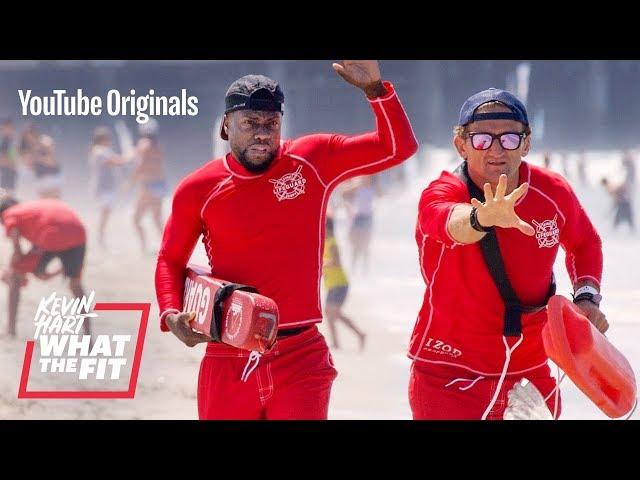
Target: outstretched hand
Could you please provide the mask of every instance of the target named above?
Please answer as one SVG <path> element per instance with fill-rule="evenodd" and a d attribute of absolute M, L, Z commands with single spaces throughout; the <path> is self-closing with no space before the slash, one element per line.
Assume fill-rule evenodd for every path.
<path fill-rule="evenodd" d="M 489 183 L 484 183 L 485 204 L 472 197 L 471 203 L 477 210 L 477 217 L 478 221 L 482 226 L 487 227 L 496 226 L 504 228 L 517 228 L 523 233 L 529 236 L 534 235 L 535 231 L 532 226 L 518 217 L 514 210 L 515 203 L 525 194 L 528 188 L 528 183 L 523 183 L 509 194 L 505 196 L 507 185 L 507 175 L 501 175 L 494 195 Z"/>

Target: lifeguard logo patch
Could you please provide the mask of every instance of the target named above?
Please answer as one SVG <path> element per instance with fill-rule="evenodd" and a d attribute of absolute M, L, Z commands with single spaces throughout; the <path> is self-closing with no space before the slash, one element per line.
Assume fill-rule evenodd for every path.
<path fill-rule="evenodd" d="M 545 220 L 541 222 L 534 220 L 532 222 L 536 228 L 536 233 L 535 235 L 540 249 L 545 247 L 550 248 L 559 243 L 559 233 L 560 231 L 557 225 L 557 213 L 552 220 Z"/>
<path fill-rule="evenodd" d="M 279 179 L 269 179 L 269 182 L 274 184 L 273 193 L 279 201 L 293 199 L 305 193 L 305 189 L 306 179 L 301 175 L 302 165 L 300 165 L 295 171 L 284 175 Z"/>

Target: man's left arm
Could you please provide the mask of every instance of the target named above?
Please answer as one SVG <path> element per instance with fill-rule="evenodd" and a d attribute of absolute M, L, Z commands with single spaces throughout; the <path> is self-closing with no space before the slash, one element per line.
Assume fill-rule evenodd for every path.
<path fill-rule="evenodd" d="M 565 263 L 574 288 L 574 301 L 580 308 L 591 322 L 603 334 L 609 327 L 606 317 L 600 309 L 600 288 L 603 262 L 602 243 L 600 237 L 574 192 L 570 189 L 570 204 L 567 211 L 566 223 L 561 238 L 561 242 L 566 251 Z"/>
<path fill-rule="evenodd" d="M 323 176 L 327 182 L 346 179 L 355 176 L 376 173 L 399 164 L 418 151 L 418 144 L 409 120 L 392 84 L 381 79 L 378 62 L 373 60 L 345 61 L 334 63 L 333 68 L 344 80 L 362 90 L 374 111 L 376 122 L 376 130 L 360 135 L 330 135 L 328 139 L 327 159 L 323 159 L 321 169 Z"/>

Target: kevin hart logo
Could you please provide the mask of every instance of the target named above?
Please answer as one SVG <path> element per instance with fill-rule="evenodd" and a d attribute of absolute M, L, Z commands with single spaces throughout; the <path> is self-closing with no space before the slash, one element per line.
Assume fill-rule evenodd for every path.
<path fill-rule="evenodd" d="M 34 339 L 27 342 L 18 398 L 134 398 L 150 304 L 138 303 L 97 303 L 93 306 L 95 294 L 92 290 L 91 295 L 78 298 L 59 296 L 54 292 L 40 301 L 34 319 L 35 328 Z M 91 322 L 91 331 L 105 330 L 99 319 L 99 311 L 110 311 L 129 312 L 132 320 L 139 321 L 138 332 L 134 347 L 131 334 L 126 332 L 87 334 L 85 322 Z M 56 385 L 58 378 L 73 379 L 74 390 L 28 390 L 30 369 L 39 374 L 39 379 L 46 378 L 48 385 Z M 128 390 L 114 389 L 113 385 L 120 385 L 124 372 L 130 372 Z M 34 351 L 37 344 L 39 353 L 34 357 Z"/>

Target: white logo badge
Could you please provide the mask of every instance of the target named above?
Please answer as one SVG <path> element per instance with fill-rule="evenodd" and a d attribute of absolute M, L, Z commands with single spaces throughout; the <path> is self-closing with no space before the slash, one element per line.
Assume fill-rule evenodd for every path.
<path fill-rule="evenodd" d="M 242 304 L 234 302 L 232 302 L 229 310 L 227 316 L 225 325 L 226 329 L 225 334 L 229 339 L 234 339 L 238 334 L 240 332 L 240 328 L 242 324 Z"/>
<path fill-rule="evenodd" d="M 557 213 L 552 220 L 545 220 L 541 222 L 538 222 L 534 220 L 532 222 L 536 227 L 536 237 L 539 247 L 552 247 L 559 243 L 559 229 L 557 225 Z"/>
<path fill-rule="evenodd" d="M 295 172 L 289 173 L 284 175 L 279 179 L 269 179 L 269 182 L 274 183 L 273 193 L 279 201 L 293 199 L 305 193 L 305 187 L 306 179 L 301 174 L 302 165 L 300 165 Z"/>

